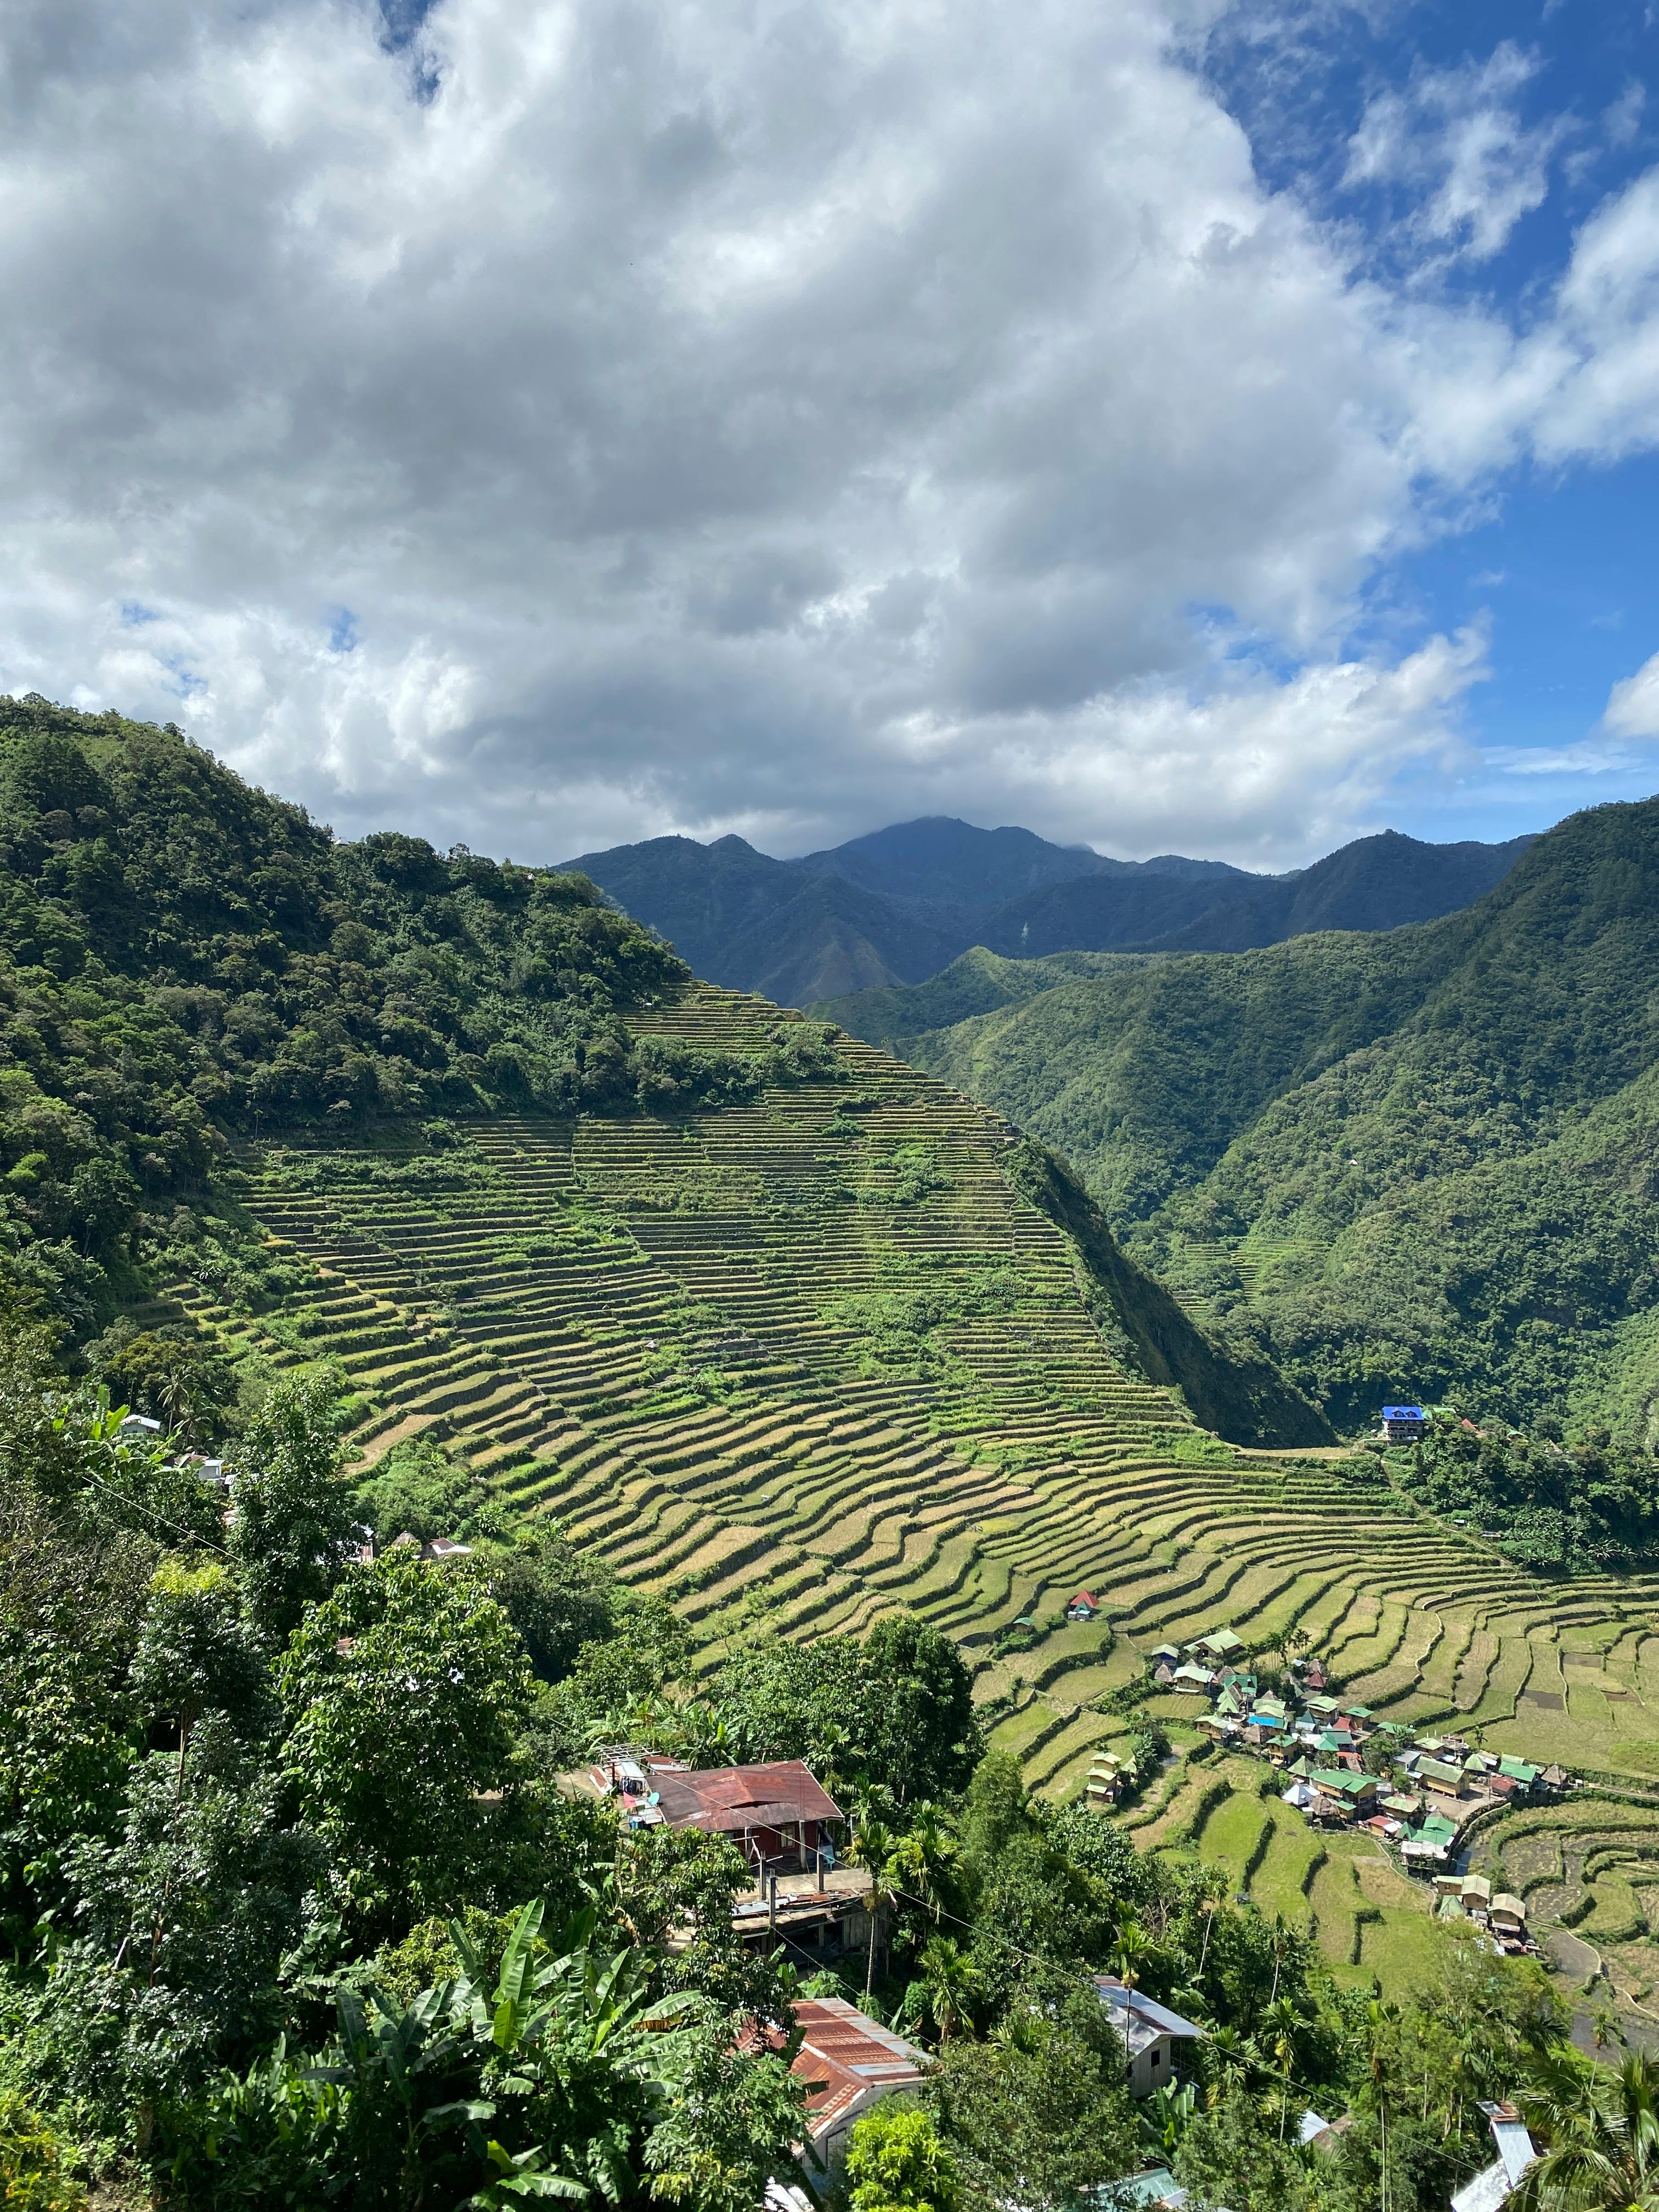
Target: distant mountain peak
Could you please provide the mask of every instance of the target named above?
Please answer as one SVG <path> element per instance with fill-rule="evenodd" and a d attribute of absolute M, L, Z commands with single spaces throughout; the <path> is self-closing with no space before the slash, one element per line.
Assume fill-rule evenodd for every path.
<path fill-rule="evenodd" d="M 921 983 L 976 943 L 1017 960 L 1066 951 L 1244 949 L 1313 930 L 1386 928 L 1432 918 L 1476 899 L 1500 878 L 1527 844 L 1433 846 L 1389 828 L 1355 841 L 1303 870 L 1261 875 L 1224 862 L 1165 854 L 1140 863 L 1112 859 L 1085 845 L 1059 846 L 1018 825 L 987 830 L 949 815 L 928 815 L 872 830 L 833 848 L 780 860 L 732 832 L 706 843 L 672 835 L 573 860 L 626 910 L 672 942 L 697 973 L 799 1006 L 856 989 Z"/>

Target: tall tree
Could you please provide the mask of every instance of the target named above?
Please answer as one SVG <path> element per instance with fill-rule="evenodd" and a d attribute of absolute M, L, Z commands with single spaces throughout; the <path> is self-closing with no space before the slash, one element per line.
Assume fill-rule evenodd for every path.
<path fill-rule="evenodd" d="M 325 1372 L 315 1371 L 277 1382 L 250 1426 L 240 1450 L 229 1542 L 251 1614 L 262 1631 L 276 1642 L 296 1628 L 306 1606 L 327 1597 L 355 1547 L 356 1501 L 353 1486 L 342 1477 L 337 1383 Z"/>
<path fill-rule="evenodd" d="M 278 1665 L 278 1686 L 289 1723 L 284 1764 L 301 1805 L 333 1847 L 348 1902 L 374 1926 L 392 1926 L 428 1909 L 459 1904 L 465 1884 L 488 1881 L 477 1854 L 491 1809 L 486 1800 L 514 1781 L 514 1740 L 529 1709 L 533 1681 L 523 1643 L 470 1562 L 428 1567 L 393 1553 L 345 1577 L 325 1602 L 309 1608 Z"/>

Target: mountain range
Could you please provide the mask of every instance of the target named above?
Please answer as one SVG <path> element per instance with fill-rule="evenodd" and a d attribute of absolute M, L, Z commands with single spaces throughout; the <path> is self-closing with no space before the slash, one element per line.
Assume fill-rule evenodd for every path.
<path fill-rule="evenodd" d="M 1263 877 L 1222 862 L 1168 855 L 1133 863 L 1049 842 L 1021 828 L 984 830 L 947 817 L 929 817 L 890 827 L 802 858 L 777 860 L 732 835 L 708 844 L 675 836 L 583 854 L 564 864 L 587 875 L 629 915 L 666 937 L 700 975 L 797 1006 L 869 988 L 921 982 L 975 945 L 1017 959 L 1070 951 L 1237 951 L 1270 945 L 1314 930 L 1381 930 L 1433 919 L 1471 902 L 1500 880 L 1530 842 L 1430 844 L 1391 830 L 1351 842 L 1304 871 Z"/>
<path fill-rule="evenodd" d="M 1659 1436 L 1659 811 L 1657 799 L 1573 816 L 1534 842 L 1498 884 L 1469 907 L 1424 924 L 1365 933 L 1312 933 L 1234 952 L 1174 952 L 1155 960 L 1095 951 L 1018 963 L 976 949 L 923 986 L 857 994 L 814 1009 L 979 1097 L 1073 1160 L 1125 1246 L 1221 1336 L 1273 1360 L 1342 1426 L 1358 1424 L 1387 1394 L 1458 1399 L 1477 1415 L 1601 1422 L 1651 1447 Z"/>

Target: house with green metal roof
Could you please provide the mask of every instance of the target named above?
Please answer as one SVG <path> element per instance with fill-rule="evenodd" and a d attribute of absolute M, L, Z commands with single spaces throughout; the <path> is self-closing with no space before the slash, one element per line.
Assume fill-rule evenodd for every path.
<path fill-rule="evenodd" d="M 1309 1778 L 1316 1788 L 1337 1796 L 1356 1807 L 1368 1802 L 1377 1795 L 1379 1785 L 1375 1777 L 1349 1771 L 1315 1767 Z"/>
<path fill-rule="evenodd" d="M 1417 1766 L 1417 1779 L 1453 1796 L 1461 1796 L 1467 1785 L 1467 1777 L 1462 1766 L 1425 1756 Z"/>
<path fill-rule="evenodd" d="M 1231 1629 L 1224 1627 L 1195 1638 L 1187 1649 L 1208 1656 L 1216 1661 L 1229 1660 L 1246 1650 L 1244 1640 Z"/>

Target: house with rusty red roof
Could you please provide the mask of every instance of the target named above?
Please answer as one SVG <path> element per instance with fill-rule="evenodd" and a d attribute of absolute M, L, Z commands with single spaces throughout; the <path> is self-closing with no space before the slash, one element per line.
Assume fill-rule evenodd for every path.
<path fill-rule="evenodd" d="M 701 1770 L 649 1751 L 614 1748 L 599 1753 L 591 1767 L 560 1778 L 568 1793 L 615 1798 L 631 1825 L 693 1828 L 732 1838 L 752 1863 L 812 1865 L 826 1845 L 833 1856 L 834 1831 L 844 1824 L 846 1816 L 800 1759 Z"/>
<path fill-rule="evenodd" d="M 794 2008 L 803 2040 L 791 2072 L 807 2087 L 806 2113 L 811 2146 L 827 2169 L 837 2167 L 844 2156 L 847 2136 L 855 2122 L 887 2094 L 916 2089 L 922 2081 L 926 2054 L 841 1998 L 799 1999 Z"/>
<path fill-rule="evenodd" d="M 664 1824 L 675 1828 L 693 1828 L 732 1838 L 753 1861 L 771 1863 L 791 1857 L 804 1866 L 813 1859 L 822 1845 L 834 1843 L 830 1830 L 842 1826 L 846 1816 L 800 1759 L 705 1770 L 694 1770 L 648 1757 L 643 1763 Z"/>

